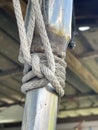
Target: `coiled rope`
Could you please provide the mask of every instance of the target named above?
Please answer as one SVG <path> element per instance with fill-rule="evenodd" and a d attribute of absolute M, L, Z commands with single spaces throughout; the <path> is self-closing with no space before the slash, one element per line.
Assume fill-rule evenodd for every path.
<path fill-rule="evenodd" d="M 54 88 L 59 95 L 62 96 L 64 95 L 64 91 L 63 89 L 65 86 L 65 72 L 66 64 L 63 58 L 59 58 L 59 57 L 53 55 L 51 45 L 48 38 L 42 14 L 40 7 L 39 1 L 37 0 L 31 0 L 31 7 L 27 25 L 25 28 L 25 23 L 23 19 L 20 3 L 20 1 L 18 0 L 13 0 L 13 4 L 17 22 L 19 32 L 20 40 L 20 46 L 19 61 L 24 64 L 24 75 L 22 80 L 23 84 L 21 88 L 22 92 L 26 93 L 28 91 L 32 89 L 43 87 L 47 85 L 49 83 L 51 83 Z M 44 53 L 31 53 L 31 45 L 33 44 L 32 41 L 34 37 L 34 32 L 35 26 L 38 30 L 38 33 L 41 39 L 44 49 Z M 28 16 L 28 13 L 27 14 Z"/>

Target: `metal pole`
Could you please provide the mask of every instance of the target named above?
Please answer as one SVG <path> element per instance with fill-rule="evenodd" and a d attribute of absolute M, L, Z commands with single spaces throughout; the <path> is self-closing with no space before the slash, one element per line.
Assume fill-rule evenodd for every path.
<path fill-rule="evenodd" d="M 26 99 L 26 101 L 24 111 L 23 121 L 22 130 L 54 130 L 56 129 L 56 125 L 57 111 L 58 98 L 57 95 L 54 94 L 50 92 L 44 87 L 45 88 L 39 88 L 41 89 L 34 90 L 27 92 Z"/>
<path fill-rule="evenodd" d="M 56 124 L 57 112 L 58 100 L 58 96 L 52 92 L 48 91 L 46 85 L 46 87 L 29 91 L 26 94 L 26 99 L 24 111 L 22 126 L 22 130 L 56 130 Z M 49 16 L 48 15 L 49 19 L 50 28 L 53 24 L 52 29 L 54 25 L 54 28 L 57 29 L 59 33 L 61 29 L 62 31 L 63 36 L 67 35 L 66 36 L 66 42 L 63 42 L 66 44 L 62 44 L 63 48 L 62 46 L 59 52 L 62 53 L 61 49 L 62 50 L 65 52 L 68 43 L 70 38 L 71 38 L 71 22 L 72 10 L 72 6 L 73 0 L 63 0 L 64 3 L 61 5 L 60 6 L 61 1 L 59 0 L 53 0 L 53 4 L 50 5 L 54 5 L 53 7 L 48 7 L 50 8 L 46 11 L 46 15 L 48 12 Z M 29 16 L 31 5 L 29 0 L 28 9 L 26 17 L 26 26 L 27 28 Z M 47 3 L 49 1 L 50 3 L 52 2 L 51 0 L 46 0 Z M 49 87 L 53 88 L 52 87 L 51 85 L 48 85 L 48 89 Z M 53 10 L 52 15 L 51 14 L 51 9 Z M 62 14 L 61 16 L 61 12 L 62 10 Z M 58 6 L 56 6 L 57 3 Z M 61 18 L 61 19 L 59 18 L 60 16 Z M 58 26 L 56 25 L 57 23 L 58 25 Z M 57 43 L 56 47 L 58 45 Z M 57 14 L 56 16 L 54 15 Z M 64 50 L 62 49 L 65 48 Z M 62 9 L 61 7 L 62 5 Z M 58 7 L 58 11 L 57 9 Z M 59 48 L 58 46 L 57 48 Z"/>
<path fill-rule="evenodd" d="M 56 128 L 57 109 L 58 103 L 58 96 L 47 90 L 47 85 L 46 87 L 38 89 L 32 90 L 27 92 L 26 96 L 26 100 L 25 105 L 23 119 L 22 126 L 22 130 L 55 130 Z M 27 27 L 29 19 L 31 6 L 31 0 L 29 0 L 28 3 L 27 12 L 25 20 L 25 26 Z M 49 86 L 48 84 L 48 89 L 49 87 L 50 86 L 52 88 L 50 84 Z M 27 28 L 26 29 L 27 31 Z"/>

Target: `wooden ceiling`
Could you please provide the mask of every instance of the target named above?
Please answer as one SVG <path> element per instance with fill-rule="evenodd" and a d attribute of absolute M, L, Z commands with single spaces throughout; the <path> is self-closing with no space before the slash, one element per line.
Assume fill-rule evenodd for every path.
<path fill-rule="evenodd" d="M 66 83 L 65 94 L 61 101 L 59 117 L 62 118 L 68 117 L 72 117 L 88 115 L 98 115 L 95 111 L 98 107 L 98 74 L 98 35 L 97 19 L 98 17 L 98 2 L 95 0 L 91 0 L 89 3 L 89 0 L 81 1 L 83 0 L 75 0 L 74 2 L 76 15 L 75 15 L 77 26 L 78 36 L 76 38 L 76 47 L 72 50 L 68 49 L 67 52 L 67 56 L 66 60 L 68 65 L 67 70 L 67 78 Z M 21 105 L 24 103 L 25 98 L 24 94 L 22 94 L 20 90 L 21 84 L 22 70 L 23 68 L 21 64 L 17 60 L 19 48 L 19 39 L 16 22 L 15 19 L 13 10 L 12 1 L 10 0 L 0 0 L 0 111 L 2 111 L 10 106 L 18 104 Z M 82 32 L 78 30 L 79 26 L 90 26 L 90 30 Z M 26 1 L 25 0 L 21 0 L 21 2 L 23 14 L 25 14 L 26 5 Z M 73 112 L 76 110 L 76 114 L 73 114 Z M 88 112 L 88 108 L 90 109 L 89 114 Z M 66 113 L 67 111 L 67 116 L 63 113 Z"/>

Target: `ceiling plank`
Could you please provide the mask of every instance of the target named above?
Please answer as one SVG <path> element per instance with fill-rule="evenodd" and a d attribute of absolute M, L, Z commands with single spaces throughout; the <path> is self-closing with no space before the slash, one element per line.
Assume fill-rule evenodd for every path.
<path fill-rule="evenodd" d="M 9 104 L 5 101 L 3 101 L 0 97 L 0 104 L 5 105 L 7 105 Z M 0 105 L 0 106 L 1 106 L 2 105 Z"/>
<path fill-rule="evenodd" d="M 98 51 L 93 51 L 86 53 L 82 54 L 79 58 L 83 59 L 94 58 L 98 58 Z"/>
<path fill-rule="evenodd" d="M 82 95 L 78 95 L 68 96 L 65 97 L 65 96 L 62 98 L 60 108 L 59 109 L 60 111 L 65 110 L 79 109 L 83 108 L 92 107 L 96 107 L 94 106 L 98 107 L 98 103 L 97 98 L 98 100 L 98 95 L 96 94 L 86 94 L 84 95 L 83 93 Z"/>
<path fill-rule="evenodd" d="M 8 69 L 13 69 L 11 68 L 15 69 L 16 66 L 11 62 L 7 59 L 5 58 L 1 55 L 0 56 L 0 70 L 4 71 Z"/>
<path fill-rule="evenodd" d="M 1 90 L 0 94 L 4 95 L 6 98 L 10 99 L 14 102 L 21 101 L 22 98 L 18 99 L 20 98 L 16 95 L 13 95 L 15 94 L 8 90 L 5 91 L 5 88 L 4 88 L 0 86 L 0 90 Z"/>
<path fill-rule="evenodd" d="M 85 93 L 87 94 L 79 94 L 73 95 L 69 96 L 71 95 L 67 96 L 63 96 L 62 100 L 61 101 L 61 102 L 65 102 L 65 98 L 67 100 L 73 99 L 78 100 L 79 99 L 83 99 L 84 100 L 88 98 L 93 98 L 91 99 L 96 98 L 96 101 L 98 99 L 98 95 L 96 94 L 89 94 Z"/>
<path fill-rule="evenodd" d="M 98 107 L 94 107 L 96 108 L 91 108 L 87 109 L 89 108 L 77 109 L 69 110 L 61 111 L 59 112 L 58 117 L 61 118 L 74 117 L 83 116 L 94 115 L 98 115 Z"/>
<path fill-rule="evenodd" d="M 67 82 L 66 83 L 66 87 L 64 88 L 65 92 L 65 96 L 62 97 L 64 97 L 76 95 L 80 92 L 72 86 L 72 85 Z"/>
<path fill-rule="evenodd" d="M 14 13 L 12 0 L 8 0 L 8 4 L 6 4 L 6 0 L 5 0 L 4 1 L 1 5 L 1 7 L 6 11 L 12 16 L 14 16 Z M 26 3 L 22 0 L 20 0 L 21 7 L 23 15 L 24 17 L 25 15 L 26 7 Z M 4 0 L 2 0 L 0 0 L 2 1 Z"/>
<path fill-rule="evenodd" d="M 1 30 L 0 31 L 0 52 L 5 55 L 9 56 L 9 58 L 18 63 L 19 63 L 17 60 L 18 54 L 19 46 L 16 42 L 15 44 L 15 41 L 8 36 Z M 6 50 L 5 48 L 6 46 Z M 6 43 L 6 41 L 7 41 L 7 42 Z"/>
<path fill-rule="evenodd" d="M 20 101 L 22 102 L 18 102 L 7 104 L 0 105 L 0 108 L 4 107 L 8 107 L 16 105 L 20 105 L 20 106 L 24 105 L 24 101 Z"/>
<path fill-rule="evenodd" d="M 18 74 L 22 74 L 22 69 L 20 68 L 14 68 L 16 69 L 12 69 L 4 71 L 0 73 L 0 80 L 7 78 L 11 76 L 17 75 Z"/>
<path fill-rule="evenodd" d="M 8 79 L 3 79 L 2 82 L 3 83 L 7 86 L 7 85 L 11 87 L 10 88 L 16 89 L 15 90 L 20 92 L 20 88 L 21 84 L 22 83 L 18 82 L 12 78 L 10 77 L 6 78 Z"/>
<path fill-rule="evenodd" d="M 88 51 L 94 51 L 93 47 L 91 46 L 89 41 L 87 37 L 85 37 L 85 35 L 80 31 L 78 31 L 78 33 L 79 37 L 78 37 L 81 42 L 81 43 L 87 50 Z"/>
<path fill-rule="evenodd" d="M 79 59 L 83 64 L 86 68 L 87 67 L 90 72 L 94 75 L 97 80 L 98 78 L 98 74 L 97 69 L 98 71 L 98 53 L 97 52 L 93 53 L 95 52 L 91 53 L 87 53 L 87 55 L 83 54 L 86 55 L 84 57 Z"/>
<path fill-rule="evenodd" d="M 91 90 L 88 85 L 83 82 L 72 70 L 68 67 L 67 68 L 66 78 L 67 76 L 66 81 L 67 82 L 72 86 L 73 86 L 73 88 L 77 89 L 79 92 L 84 93 L 89 93 Z"/>
<path fill-rule="evenodd" d="M 20 93 L 14 89 L 10 87 L 5 85 L 4 83 L 0 83 L 0 90 L 1 88 L 2 92 L 5 92 L 14 97 L 15 97 L 15 99 L 20 101 L 24 96 L 24 94 Z"/>
<path fill-rule="evenodd" d="M 14 103 L 14 100 L 7 95 L 0 91 L 0 100 L 3 101 L 8 104 L 10 103 Z"/>
<path fill-rule="evenodd" d="M 57 124 L 61 124 L 66 122 L 67 123 L 78 122 L 85 121 L 83 120 L 88 121 L 97 121 L 98 119 L 98 115 L 90 115 L 86 116 L 82 116 L 74 117 L 62 118 L 63 119 L 59 118 L 58 117 Z"/>
<path fill-rule="evenodd" d="M 22 94 L 21 91 L 17 90 L 13 87 L 11 87 L 8 83 L 8 85 L 4 83 L 6 82 L 0 82 L 0 85 L 2 85 L 6 88 L 12 90 L 17 93 L 22 97 L 24 96 L 23 92 Z"/>
<path fill-rule="evenodd" d="M 0 7 L 2 7 L 11 3 L 11 0 L 0 0 Z"/>
<path fill-rule="evenodd" d="M 93 77 L 92 73 L 89 72 L 82 64 L 71 52 L 67 51 L 67 55 L 66 60 L 69 68 L 81 78 L 89 87 L 97 93 L 98 93 L 98 82 L 94 76 Z"/>

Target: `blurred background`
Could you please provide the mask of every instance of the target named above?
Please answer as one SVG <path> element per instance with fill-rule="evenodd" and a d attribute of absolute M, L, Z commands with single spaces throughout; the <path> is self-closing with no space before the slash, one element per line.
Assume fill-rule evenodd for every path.
<path fill-rule="evenodd" d="M 76 46 L 72 49 L 67 49 L 67 55 L 66 60 L 68 65 L 67 70 L 67 77 L 65 90 L 65 94 L 61 101 L 60 108 L 58 115 L 57 126 L 57 130 L 98 130 L 98 73 L 98 0 L 74 0 L 74 13 L 75 11 L 74 18 L 75 22 L 73 23 L 75 28 L 74 32 L 78 35 L 74 38 L 73 34 L 73 40 L 76 41 Z M 19 39 L 15 16 L 14 14 L 12 2 L 11 0 L 0 0 L 0 130 L 20 130 L 21 120 L 22 122 L 23 108 L 25 99 L 25 95 L 21 93 L 20 89 L 21 85 L 22 71 L 23 67 L 17 60 L 19 48 Z M 25 13 L 27 1 L 25 0 L 20 0 L 22 8 L 23 16 Z M 70 48 L 75 45 L 73 43 Z"/>

